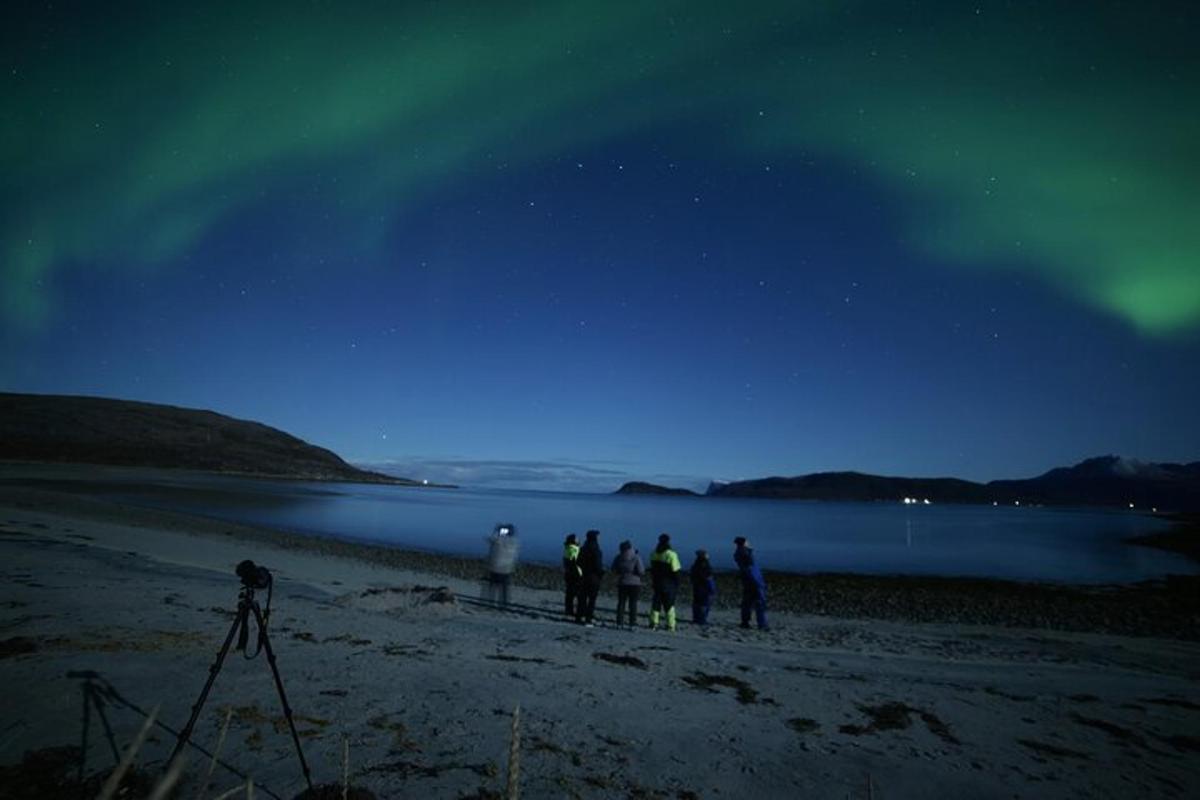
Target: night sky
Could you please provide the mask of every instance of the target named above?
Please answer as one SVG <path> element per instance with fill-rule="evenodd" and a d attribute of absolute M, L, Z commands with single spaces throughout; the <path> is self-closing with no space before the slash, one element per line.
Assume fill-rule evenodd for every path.
<path fill-rule="evenodd" d="M 0 390 L 110 396 L 207 408 L 277 426 L 359 463 L 386 464 L 401 474 L 482 485 L 612 490 L 631 477 L 696 488 L 720 480 L 837 469 L 924 476 L 1023 477 L 1101 453 L 1186 462 L 1200 457 L 1200 13 L 1186 3 L 855 2 L 230 3 L 71 3 L 7 4 L 0 20 Z"/>

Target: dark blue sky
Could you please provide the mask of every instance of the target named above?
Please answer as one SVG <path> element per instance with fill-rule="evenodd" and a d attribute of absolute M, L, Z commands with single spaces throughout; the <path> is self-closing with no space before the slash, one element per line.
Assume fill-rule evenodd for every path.
<path fill-rule="evenodd" d="M 536 488 L 612 489 L 631 477 L 701 488 L 707 481 L 847 468 L 888 474 L 1020 477 L 1108 451 L 1155 461 L 1200 458 L 1200 320 L 1195 233 L 1142 215 L 1178 201 L 1175 173 L 1196 173 L 1194 144 L 1151 163 L 1127 155 L 1141 129 L 1095 116 L 1093 102 L 1040 103 L 1075 80 L 1071 55 L 1054 54 L 1036 82 L 988 66 L 1026 48 L 1010 14 L 990 29 L 933 3 L 898 21 L 860 8 L 849 17 L 792 19 L 784 8 L 735 28 L 721 13 L 701 9 L 689 19 L 697 41 L 671 47 L 672 18 L 606 19 L 614 33 L 636 32 L 630 53 L 609 53 L 572 19 L 585 7 L 550 2 L 489 28 L 465 14 L 408 18 L 388 10 L 408 48 L 456 55 L 420 64 L 417 99 L 385 87 L 413 66 L 402 53 L 328 71 L 310 36 L 323 20 L 303 15 L 263 40 L 216 16 L 186 21 L 146 12 L 165 40 L 135 59 L 84 47 L 102 74 L 72 77 L 56 47 L 102 34 L 71 16 L 30 21 L 7 78 L 21 92 L 3 163 L 40 163 L 3 181 L 6 293 L 0 390 L 103 395 L 207 408 L 277 426 L 360 463 L 385 464 L 411 477 Z M 899 87 L 924 104 L 899 115 L 888 71 L 868 64 L 904 29 L 960 35 L 945 59 L 969 77 L 931 79 L 941 62 L 915 51 L 899 60 L 927 59 Z M 779 95 L 754 65 L 766 40 L 782 62 L 827 63 L 820 92 Z M 785 129 L 786 143 L 761 144 L 760 127 L 802 111 L 817 120 L 857 103 L 851 118 L 879 112 L 869 130 L 848 121 Z M 1139 39 L 1109 52 L 1106 74 L 1159 42 L 1173 16 L 1152 7 Z M 554 32 L 585 53 L 577 74 L 556 78 L 557 59 L 521 43 Z M 1195 63 L 1164 64 L 1108 88 L 1108 101 L 1135 104 L 1156 74 L 1194 75 Z M 1158 109 L 1146 122 L 1166 142 L 1197 121 L 1194 106 Z M 80 133 L 45 134 L 92 121 L 138 134 L 99 146 Z M 324 74 L 328 92 L 294 108 L 260 111 L 267 99 L 310 88 Z M 1096 206 L 1088 170 L 1137 186 Z M 189 68 L 176 82 L 151 76 L 173 51 Z M 367 14 L 342 33 L 345 54 L 377 21 Z M 1103 17 L 1079 35 L 1103 43 L 1117 24 Z M 1031 40 L 1067 26 L 1051 12 Z M 1073 146 L 1071 133 L 1091 127 L 1100 141 Z M 1002 117 L 1018 132 L 1008 140 L 986 122 Z M 1007 193 L 1002 206 L 973 205 L 994 191 Z M 1029 130 L 1048 146 L 1027 152 Z M 493 65 L 498 52 L 522 66 Z M 202 76 L 228 68 L 227 82 Z"/>

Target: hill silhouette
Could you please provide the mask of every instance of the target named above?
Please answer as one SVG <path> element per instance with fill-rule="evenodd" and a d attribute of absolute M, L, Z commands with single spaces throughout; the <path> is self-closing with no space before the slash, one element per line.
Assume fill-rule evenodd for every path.
<path fill-rule="evenodd" d="M 237 419 L 211 411 L 124 400 L 93 397 L 0 393 L 0 460 L 192 469 L 211 472 L 285 478 L 418 485 L 418 482 L 355 468 L 332 452 L 262 423 Z"/>
<path fill-rule="evenodd" d="M 850 501 L 897 501 L 907 497 L 939 503 L 980 503 L 1100 506 L 1155 508 L 1165 511 L 1200 511 L 1200 461 L 1183 464 L 1142 462 L 1113 455 L 1085 459 L 1074 466 L 1052 469 L 1034 478 L 980 483 L 952 478 L 915 478 L 882 476 L 855 472 L 829 472 L 710 484 L 705 496 Z"/>
<path fill-rule="evenodd" d="M 697 496 L 695 492 L 687 489 L 667 487 L 646 482 L 636 481 L 630 481 L 621 486 L 614 494 L 625 495 L 662 495 L 685 496 Z"/>

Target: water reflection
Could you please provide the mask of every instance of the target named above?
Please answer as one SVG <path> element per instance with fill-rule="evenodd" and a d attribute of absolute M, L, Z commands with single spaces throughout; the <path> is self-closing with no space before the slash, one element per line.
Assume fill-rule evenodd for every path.
<path fill-rule="evenodd" d="M 318 484 L 253 480 L 201 475 L 108 475 L 102 480 L 60 482 L 60 488 L 109 496 L 140 505 L 183 511 L 222 519 L 355 540 L 381 542 L 409 548 L 476 556 L 479 542 L 499 520 L 513 520 L 522 530 L 522 559 L 556 565 L 563 534 L 598 528 L 606 557 L 615 554 L 617 542 L 627 538 L 648 553 L 659 533 L 668 532 L 682 553 L 705 547 L 717 569 L 732 569 L 733 537 L 747 535 L 766 568 L 808 572 L 850 572 L 964 575 L 1072 582 L 1126 582 L 1197 571 L 1196 565 L 1180 556 L 1123 543 L 1130 536 L 1163 529 L 1166 523 L 1131 511 L 871 503 L 827 503 L 675 497 L 614 496 L 520 491 L 442 490 L 348 484 Z"/>

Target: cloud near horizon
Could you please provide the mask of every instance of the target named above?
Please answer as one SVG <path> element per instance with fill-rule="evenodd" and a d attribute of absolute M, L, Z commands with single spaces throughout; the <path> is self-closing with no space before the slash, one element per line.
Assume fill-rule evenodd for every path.
<path fill-rule="evenodd" d="M 611 463 L 568 460 L 521 460 L 412 457 L 374 462 L 354 461 L 355 466 L 415 480 L 427 480 L 433 483 L 450 483 L 470 488 L 494 488 L 612 493 L 628 481 L 639 480 L 702 491 L 708 484 L 708 478 L 668 474 L 640 475 L 629 470 L 605 466 Z"/>

